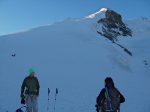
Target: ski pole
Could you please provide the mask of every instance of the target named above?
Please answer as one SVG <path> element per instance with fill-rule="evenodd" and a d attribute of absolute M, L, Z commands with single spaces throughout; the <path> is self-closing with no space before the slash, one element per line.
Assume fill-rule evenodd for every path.
<path fill-rule="evenodd" d="M 55 98 L 54 107 L 54 112 L 55 112 L 56 101 L 56 97 L 58 93 L 58 89 L 56 88 Z"/>
<path fill-rule="evenodd" d="M 47 111 L 49 111 L 49 99 L 50 101 L 49 97 L 50 93 L 50 89 L 48 87 L 48 102 L 47 107 Z"/>
<path fill-rule="evenodd" d="M 110 110 L 110 112 L 112 112 L 113 111 L 111 101 L 111 99 L 110 99 L 107 87 L 105 87 L 106 93 L 106 98 L 109 104 Z"/>

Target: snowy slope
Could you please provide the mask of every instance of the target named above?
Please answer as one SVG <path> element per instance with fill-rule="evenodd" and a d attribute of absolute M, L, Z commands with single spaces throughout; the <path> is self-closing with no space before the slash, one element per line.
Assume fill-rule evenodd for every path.
<path fill-rule="evenodd" d="M 133 38 L 121 38 L 118 42 L 132 50 L 133 56 L 127 54 L 120 48 L 108 40 L 99 35 L 96 31 L 95 20 L 93 19 L 69 19 L 64 21 L 50 25 L 44 26 L 27 31 L 0 37 L 0 89 L 1 87 L 0 96 L 0 111 L 3 112 L 14 112 L 20 105 L 20 88 L 23 80 L 28 74 L 28 69 L 31 67 L 35 69 L 38 78 L 41 86 L 39 100 L 39 112 L 47 112 L 47 88 L 51 88 L 50 101 L 50 111 L 52 112 L 54 107 L 54 102 L 55 88 L 58 88 L 59 92 L 57 97 L 56 106 L 56 112 L 95 112 L 95 107 L 94 107 L 96 98 L 100 90 L 104 85 L 104 80 L 107 76 L 111 76 L 113 78 L 117 88 L 122 92 L 126 99 L 125 103 L 121 105 L 121 112 L 149 112 L 150 108 L 150 97 L 149 99 L 150 89 L 149 85 L 150 83 L 150 52 L 149 48 L 150 38 L 149 39 L 150 31 L 150 20 L 143 20 L 139 19 L 125 21 L 133 31 Z M 16 53 L 15 57 L 11 56 Z"/>

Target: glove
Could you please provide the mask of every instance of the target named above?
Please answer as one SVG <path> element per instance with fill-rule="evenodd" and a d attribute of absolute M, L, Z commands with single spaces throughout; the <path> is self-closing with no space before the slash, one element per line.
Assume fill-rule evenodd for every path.
<path fill-rule="evenodd" d="M 25 96 L 21 93 L 20 97 L 23 98 L 25 98 Z"/>
<path fill-rule="evenodd" d="M 96 112 L 99 112 L 99 107 L 96 103 L 95 108 L 96 106 Z"/>
<path fill-rule="evenodd" d="M 39 96 L 39 92 L 36 92 L 36 95 Z"/>
<path fill-rule="evenodd" d="M 25 99 L 23 98 L 21 98 L 21 104 L 25 104 Z"/>
<path fill-rule="evenodd" d="M 36 93 L 37 96 L 39 96 L 39 88 Z"/>

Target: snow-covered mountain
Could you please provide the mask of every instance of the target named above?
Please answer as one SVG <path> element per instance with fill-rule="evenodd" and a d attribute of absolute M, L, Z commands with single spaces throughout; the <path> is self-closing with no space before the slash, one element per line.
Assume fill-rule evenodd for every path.
<path fill-rule="evenodd" d="M 104 23 L 98 22 L 99 20 L 104 18 L 108 9 L 104 8 L 99 11 L 88 16 L 82 19 L 68 19 L 54 24 L 36 28 L 23 32 L 2 36 L 0 38 L 0 90 L 0 112 L 11 112 L 20 106 L 20 88 L 23 80 L 28 74 L 28 69 L 32 67 L 35 70 L 41 86 L 39 100 L 39 112 L 47 112 L 47 88 L 51 88 L 49 111 L 54 111 L 54 101 L 55 89 L 58 88 L 59 92 L 57 97 L 56 106 L 56 112 L 95 112 L 95 104 L 96 98 L 104 84 L 104 80 L 107 76 L 111 76 L 114 80 L 116 86 L 126 98 L 126 102 L 121 105 L 121 112 L 149 112 L 150 108 L 150 97 L 149 99 L 150 89 L 149 85 L 150 83 L 150 49 L 149 51 L 150 43 L 150 20 L 148 19 L 122 20 L 125 26 L 132 31 L 132 37 L 126 38 L 126 35 L 117 35 L 117 40 L 112 41 L 104 36 L 98 33 L 100 27 L 103 27 Z M 132 56 L 125 52 L 124 53 L 126 47 L 132 54 Z M 117 45 L 123 46 L 123 48 Z M 119 31 L 118 29 L 114 31 Z"/>

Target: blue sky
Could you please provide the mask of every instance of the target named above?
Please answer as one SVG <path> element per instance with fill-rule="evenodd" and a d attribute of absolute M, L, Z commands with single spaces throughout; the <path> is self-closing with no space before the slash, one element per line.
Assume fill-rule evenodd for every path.
<path fill-rule="evenodd" d="M 10 33 L 17 32 L 28 29 L 36 27 L 54 23 L 55 22 L 61 21 L 67 18 L 82 18 L 86 16 L 99 10 L 100 8 L 107 7 L 116 11 L 122 15 L 124 19 L 130 19 L 144 17 L 150 18 L 150 0 L 0 0 L 0 35 L 8 34 Z"/>

